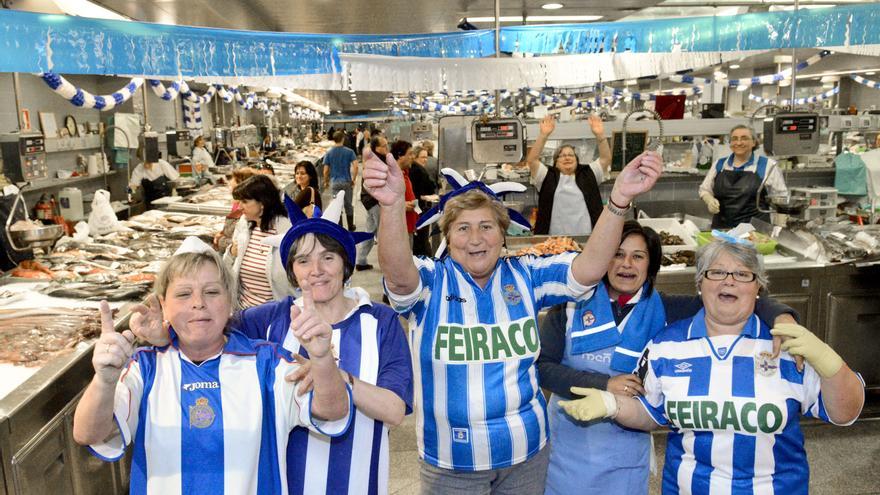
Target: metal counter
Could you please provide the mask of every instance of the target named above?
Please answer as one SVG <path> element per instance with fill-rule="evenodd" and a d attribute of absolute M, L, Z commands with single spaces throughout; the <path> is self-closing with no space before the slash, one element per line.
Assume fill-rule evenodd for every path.
<path fill-rule="evenodd" d="M 21 385 L 0 400 L 0 468 L 3 474 L 3 482 L 0 486 L 0 495 L 67 494 L 120 494 L 128 492 L 128 470 L 119 462 L 109 463 L 92 456 L 86 448 L 75 443 L 72 436 L 73 414 L 79 398 L 94 373 L 91 361 L 94 344 L 89 344 L 50 361 Z M 129 314 L 127 305 L 120 310 L 116 329 L 126 326 Z"/>

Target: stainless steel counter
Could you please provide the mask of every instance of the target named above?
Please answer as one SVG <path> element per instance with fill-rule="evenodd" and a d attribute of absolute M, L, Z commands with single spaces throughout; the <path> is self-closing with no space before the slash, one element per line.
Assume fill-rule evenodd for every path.
<path fill-rule="evenodd" d="M 0 464 L 3 474 L 3 482 L 0 486 L 0 495 L 65 494 L 121 494 L 127 492 L 127 469 L 123 469 L 120 463 L 107 463 L 91 455 L 86 448 L 74 443 L 72 435 L 73 413 L 78 399 L 94 373 L 91 362 L 94 344 L 79 347 L 71 353 L 60 356 L 50 361 L 37 372 L 0 401 Z M 129 312 L 128 305 L 121 309 L 117 318 L 117 330 L 127 326 Z"/>

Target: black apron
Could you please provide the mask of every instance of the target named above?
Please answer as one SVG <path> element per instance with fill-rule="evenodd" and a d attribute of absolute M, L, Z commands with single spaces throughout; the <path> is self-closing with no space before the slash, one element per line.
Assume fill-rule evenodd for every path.
<path fill-rule="evenodd" d="M 171 194 L 170 182 L 167 176 L 163 175 L 153 180 L 143 178 L 141 184 L 144 190 L 145 201 L 148 207 L 150 207 L 153 201 L 160 198 L 168 196 Z"/>
<path fill-rule="evenodd" d="M 721 229 L 735 228 L 739 223 L 748 223 L 752 217 L 756 217 L 765 221 L 769 221 L 769 215 L 759 212 L 756 203 L 756 198 L 763 180 L 760 172 L 766 173 L 766 157 L 759 157 L 758 169 L 759 173 L 742 171 L 754 158 L 754 154 L 750 159 L 740 170 L 723 170 L 724 162 L 732 162 L 732 155 L 726 159 L 719 160 L 715 167 L 720 165 L 722 169 L 718 171 L 713 183 L 713 194 L 720 204 L 720 211 L 712 217 L 712 228 Z M 766 188 L 762 193 L 762 202 L 766 194 Z"/>

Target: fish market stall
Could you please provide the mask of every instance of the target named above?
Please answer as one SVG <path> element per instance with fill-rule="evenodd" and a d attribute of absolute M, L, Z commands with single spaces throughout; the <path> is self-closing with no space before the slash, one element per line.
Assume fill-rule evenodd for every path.
<path fill-rule="evenodd" d="M 122 229 L 97 239 L 85 241 L 62 238 L 52 251 L 20 264 L 0 279 L 0 461 L 4 475 L 0 495 L 46 493 L 104 494 L 127 493 L 127 471 L 118 463 L 106 463 L 94 457 L 72 441 L 73 414 L 78 398 L 93 375 L 91 359 L 95 338 L 101 333 L 97 308 L 100 300 L 107 299 L 116 311 L 117 328 L 126 327 L 131 305 L 147 296 L 163 260 L 168 258 L 184 238 L 193 234 L 209 241 L 223 225 L 223 217 L 151 210 L 121 223 Z"/>

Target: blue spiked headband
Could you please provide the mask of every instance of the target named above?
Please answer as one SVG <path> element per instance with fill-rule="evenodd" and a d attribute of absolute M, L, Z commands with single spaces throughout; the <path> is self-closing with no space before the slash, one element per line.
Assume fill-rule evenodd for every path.
<path fill-rule="evenodd" d="M 345 250 L 349 263 L 354 265 L 356 261 L 356 252 L 355 245 L 371 238 L 373 234 L 362 232 L 350 232 L 341 227 L 337 222 L 342 209 L 344 191 L 341 191 L 326 210 L 322 213 L 320 209 L 315 206 L 312 218 L 307 218 L 300 208 L 285 193 L 284 202 L 292 227 L 286 232 L 281 240 L 279 248 L 283 266 L 287 266 L 291 248 L 298 238 L 310 233 L 327 235 L 341 244 Z"/>

